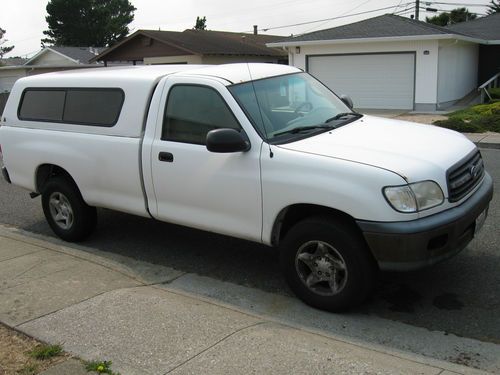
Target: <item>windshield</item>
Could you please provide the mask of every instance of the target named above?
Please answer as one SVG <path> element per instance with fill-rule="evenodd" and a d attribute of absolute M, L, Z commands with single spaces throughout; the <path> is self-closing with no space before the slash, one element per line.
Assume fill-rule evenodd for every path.
<path fill-rule="evenodd" d="M 269 141 L 282 141 L 306 134 L 315 134 L 319 131 L 330 130 L 361 116 L 354 113 L 336 96 L 322 84 L 307 73 L 295 73 L 288 75 L 278 76 L 230 86 L 229 89 L 257 127 L 262 136 Z"/>

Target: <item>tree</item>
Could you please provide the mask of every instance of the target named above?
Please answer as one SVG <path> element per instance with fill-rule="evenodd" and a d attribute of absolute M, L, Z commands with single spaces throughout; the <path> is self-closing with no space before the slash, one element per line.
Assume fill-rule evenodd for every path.
<path fill-rule="evenodd" d="M 444 12 L 436 16 L 432 17 L 426 17 L 426 22 L 434 24 L 440 26 L 445 26 L 458 23 L 469 21 L 477 18 L 477 15 L 468 11 L 468 9 L 463 7 L 464 8 L 458 8 L 454 9 L 450 12 Z"/>
<path fill-rule="evenodd" d="M 202 17 L 197 17 L 196 19 L 196 23 L 194 27 L 195 30 L 206 30 L 206 16 Z"/>
<path fill-rule="evenodd" d="M 48 38 L 42 39 L 42 45 L 46 43 L 55 45 L 76 46 L 94 46 L 99 47 L 110 46 L 126 37 L 129 32 L 128 24 L 133 21 L 136 8 L 127 0 L 49 0 L 46 8 L 48 15 L 46 19 L 49 29 L 43 32 Z"/>
<path fill-rule="evenodd" d="M 14 49 L 14 46 L 12 46 L 2 47 L 3 44 L 8 41 L 4 38 L 6 31 L 0 27 L 0 59 L 3 58 L 4 54 L 6 54 Z"/>
<path fill-rule="evenodd" d="M 491 0 L 489 5 L 488 6 L 487 14 L 491 15 L 492 14 L 496 13 L 500 13 L 500 0 L 497 0 L 496 2 L 493 0 Z"/>

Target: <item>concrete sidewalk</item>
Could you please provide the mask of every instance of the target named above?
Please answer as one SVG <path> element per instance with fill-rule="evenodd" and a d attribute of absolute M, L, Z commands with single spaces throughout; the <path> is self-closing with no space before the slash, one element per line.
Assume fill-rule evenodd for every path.
<path fill-rule="evenodd" d="M 244 308 L 254 296 L 238 295 L 244 303 L 235 305 L 177 288 L 177 280 L 185 275 L 178 271 L 164 267 L 160 270 L 153 265 L 142 265 L 132 268 L 97 255 L 32 237 L 15 230 L 0 226 L 0 321 L 40 340 L 51 343 L 61 343 L 65 350 L 85 360 L 112 360 L 114 370 L 124 374 L 212 374 L 257 373 L 289 374 L 334 373 L 356 374 L 365 373 L 404 374 L 468 374 L 485 373 L 478 370 L 426 357 L 361 343 L 351 343 L 332 333 L 295 324 L 293 319 L 284 319 L 279 322 L 251 307 Z M 78 362 L 70 361 L 43 373 L 49 375 L 70 373 L 79 374 Z M 273 309 L 278 311 L 286 306 L 274 303 Z M 200 282 L 200 277 L 192 277 L 192 282 Z"/>
<path fill-rule="evenodd" d="M 483 148 L 487 148 L 500 149 L 500 133 L 487 132 L 485 133 L 462 133 L 465 135 L 473 142 L 479 147 Z"/>

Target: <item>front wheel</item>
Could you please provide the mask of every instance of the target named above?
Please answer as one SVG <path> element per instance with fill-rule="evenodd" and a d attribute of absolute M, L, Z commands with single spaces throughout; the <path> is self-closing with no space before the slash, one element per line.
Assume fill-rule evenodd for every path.
<path fill-rule="evenodd" d="M 42 205 L 45 217 L 52 230 L 63 240 L 71 242 L 78 242 L 83 240 L 89 236 L 94 229 L 96 224 L 96 211 L 95 207 L 88 206 L 84 201 L 78 189 L 74 183 L 63 177 L 54 177 L 49 180 L 43 189 L 42 198 Z"/>
<path fill-rule="evenodd" d="M 376 269 L 374 261 L 361 236 L 355 229 L 339 220 L 325 217 L 315 217 L 306 219 L 298 223 L 290 229 L 281 245 L 281 262 L 285 277 L 290 287 L 295 294 L 306 303 L 317 308 L 330 311 L 338 311 L 355 306 L 363 301 L 370 291 L 375 281 Z"/>

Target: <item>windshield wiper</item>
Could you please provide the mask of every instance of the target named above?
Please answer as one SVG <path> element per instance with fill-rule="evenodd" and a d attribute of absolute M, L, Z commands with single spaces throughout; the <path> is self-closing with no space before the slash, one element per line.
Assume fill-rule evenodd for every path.
<path fill-rule="evenodd" d="M 326 120 L 325 123 L 328 123 L 332 121 L 338 120 L 344 117 L 354 117 L 359 118 L 363 116 L 362 114 L 355 112 L 346 112 L 344 113 L 340 113 Z"/>
<path fill-rule="evenodd" d="M 331 130 L 335 128 L 335 126 L 329 125 L 321 124 L 319 125 L 303 126 L 276 133 L 274 136 L 277 136 L 285 134 L 295 134 L 304 131 L 312 130 L 317 129 L 324 129 Z"/>

